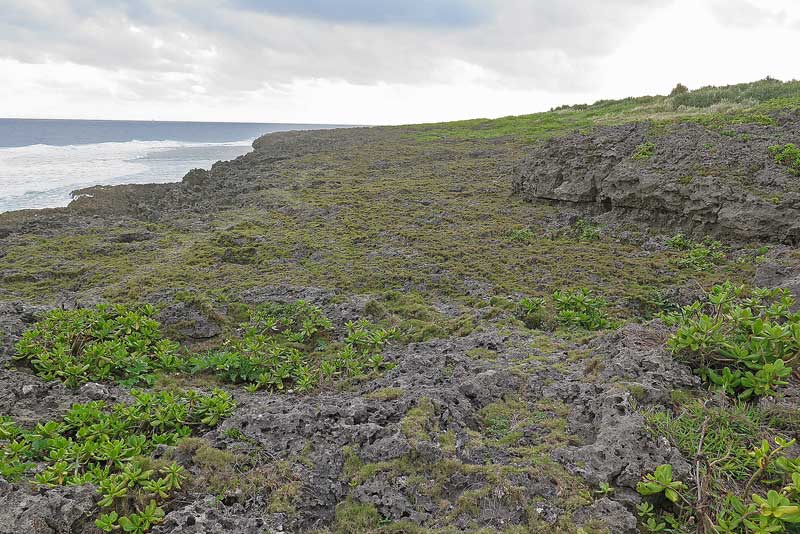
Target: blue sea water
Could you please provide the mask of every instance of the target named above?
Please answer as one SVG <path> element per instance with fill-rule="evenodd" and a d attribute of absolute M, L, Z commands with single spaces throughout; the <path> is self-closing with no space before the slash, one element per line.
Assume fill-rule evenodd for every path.
<path fill-rule="evenodd" d="M 191 122 L 0 119 L 0 212 L 21 209 L 66 206 L 73 190 L 94 185 L 111 185 L 135 183 L 161 183 L 179 181 L 192 168 L 208 168 L 217 161 L 233 159 L 250 151 L 253 140 L 264 134 L 280 131 L 329 128 L 335 125 L 247 123 L 215 123 Z"/>

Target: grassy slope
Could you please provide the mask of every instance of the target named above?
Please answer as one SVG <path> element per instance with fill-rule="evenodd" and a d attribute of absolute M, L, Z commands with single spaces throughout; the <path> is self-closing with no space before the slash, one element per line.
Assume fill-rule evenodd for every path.
<path fill-rule="evenodd" d="M 697 278 L 703 284 L 726 278 L 746 280 L 753 265 L 725 263 L 707 274 L 676 266 L 680 253 L 670 251 L 642 254 L 635 247 L 602 235 L 600 241 L 582 240 L 568 230 L 545 236 L 545 220 L 555 215 L 553 208 L 533 205 L 511 197 L 506 172 L 532 142 L 579 128 L 647 119 L 658 121 L 694 120 L 718 129 L 731 122 L 770 122 L 769 112 L 800 107 L 800 82 L 764 81 L 725 88 L 708 88 L 672 97 L 643 97 L 568 107 L 528 116 L 360 130 L 357 146 L 344 152 L 323 151 L 280 162 L 270 167 L 271 177 L 254 166 L 251 178 L 263 187 L 251 196 L 253 208 L 227 210 L 201 217 L 190 215 L 157 224 L 125 221 L 77 232 L 65 231 L 10 237 L 0 257 L 0 282 L 9 293 L 0 293 L 0 299 L 22 298 L 48 303 L 62 290 L 94 293 L 113 300 L 134 301 L 164 288 L 191 288 L 219 300 L 249 287 L 279 284 L 326 287 L 348 293 L 380 293 L 388 289 L 416 293 L 429 303 L 458 301 L 469 307 L 488 295 L 545 294 L 559 288 L 586 286 L 601 292 L 615 303 L 619 317 L 636 315 L 640 302 L 652 298 L 659 290 Z M 155 240 L 128 244 L 111 243 L 110 235 L 146 228 L 157 236 Z M 525 240 L 509 240 L 509 231 L 531 229 Z"/>

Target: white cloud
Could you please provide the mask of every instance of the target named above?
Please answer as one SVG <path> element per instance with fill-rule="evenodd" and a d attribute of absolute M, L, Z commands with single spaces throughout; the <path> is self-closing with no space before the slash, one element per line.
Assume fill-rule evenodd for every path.
<path fill-rule="evenodd" d="M 351 0 L 338 4 L 348 9 L 333 14 L 324 0 L 225 1 L 189 0 L 102 2 L 95 0 L 0 0 L 0 67 L 5 76 L 0 88 L 0 116 L 366 123 L 399 123 L 526 113 L 565 103 L 587 102 L 602 98 L 668 91 L 678 80 L 690 86 L 746 81 L 770 75 L 786 79 L 798 75 L 785 55 L 795 48 L 800 34 L 798 19 L 789 16 L 792 0 L 776 0 L 767 7 L 744 0 L 604 0 L 439 0 L 415 4 L 434 8 L 417 12 L 411 0 L 373 0 L 368 11 L 357 11 L 365 3 Z"/>

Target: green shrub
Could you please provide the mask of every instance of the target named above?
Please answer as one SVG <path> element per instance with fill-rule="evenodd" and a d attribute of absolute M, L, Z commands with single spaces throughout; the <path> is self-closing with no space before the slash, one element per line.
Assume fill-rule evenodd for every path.
<path fill-rule="evenodd" d="M 697 245 L 690 249 L 685 257 L 678 260 L 677 262 L 679 266 L 688 268 L 697 271 L 707 271 L 713 269 L 715 265 L 721 263 L 725 257 L 724 253 L 720 251 L 718 247 L 714 244 L 710 245 L 703 244 Z"/>
<path fill-rule="evenodd" d="M 380 370 L 388 367 L 380 353 L 382 349 L 394 335 L 394 331 L 388 331 L 363 320 L 345 324 L 346 334 L 341 340 L 334 339 L 332 324 L 319 307 L 300 301 L 292 304 L 280 304 L 270 303 L 259 307 L 252 313 L 250 321 L 242 326 L 243 333 L 241 338 L 227 341 L 223 349 L 192 357 L 189 363 L 193 373 L 209 372 L 228 382 L 247 384 L 250 391 L 261 389 L 282 390 L 292 388 L 303 392 L 313 388 L 322 380 L 363 375 L 367 372 Z"/>
<path fill-rule="evenodd" d="M 518 318 L 523 321 L 528 328 L 540 328 L 544 325 L 545 317 L 543 311 L 544 299 L 536 297 L 525 297 L 518 302 L 516 312 Z"/>
<path fill-rule="evenodd" d="M 688 87 L 681 83 L 678 83 L 672 90 L 668 96 L 673 97 L 682 94 L 688 93 L 689 91 Z"/>
<path fill-rule="evenodd" d="M 644 319 L 651 319 L 665 314 L 674 313 L 679 310 L 679 306 L 673 302 L 668 294 L 664 289 L 655 287 L 647 287 L 641 296 L 636 299 L 641 315 Z"/>
<path fill-rule="evenodd" d="M 786 455 L 796 441 L 776 437 L 771 442 L 765 439 L 751 449 L 750 454 L 754 461 L 754 467 L 743 485 L 724 484 L 718 477 L 720 468 L 703 456 L 697 456 L 694 476 L 688 484 L 674 479 L 672 465 L 664 464 L 647 474 L 637 487 L 637 492 L 648 498 L 638 506 L 639 514 L 644 532 L 689 532 L 690 527 L 694 532 L 715 533 L 796 533 L 800 518 L 800 458 L 792 458 Z M 659 500 L 662 495 L 669 505 Z M 657 511 L 655 505 L 662 509 Z"/>
<path fill-rule="evenodd" d="M 674 236 L 670 238 L 666 242 L 669 247 L 673 249 L 682 251 L 689 250 L 694 245 L 693 241 L 689 239 L 682 233 L 679 233 Z"/>
<path fill-rule="evenodd" d="M 707 271 L 713 269 L 714 266 L 724 261 L 725 257 L 724 251 L 724 245 L 720 242 L 707 237 L 701 242 L 696 242 L 679 233 L 667 240 L 667 245 L 676 250 L 687 252 L 683 257 L 677 260 L 677 264 L 682 267 L 688 268 L 697 271 Z"/>
<path fill-rule="evenodd" d="M 768 78 L 756 82 L 717 87 L 711 86 L 702 88 L 692 91 L 671 95 L 674 106 L 682 106 L 702 108 L 706 108 L 722 102 L 741 103 L 765 102 L 777 98 L 797 96 L 800 91 L 800 82 L 796 81 L 783 82 L 772 78 Z"/>
<path fill-rule="evenodd" d="M 99 305 L 95 309 L 57 310 L 52 311 L 25 333 L 17 344 L 15 358 L 29 361 L 37 375 L 46 380 L 59 380 L 73 388 L 89 381 L 114 380 L 122 384 L 131 386 L 143 382 L 151 385 L 156 370 L 174 370 L 182 367 L 183 361 L 177 354 L 178 345 L 162 337 L 159 323 L 153 319 L 155 308 L 149 305 L 135 307 Z"/>
<path fill-rule="evenodd" d="M 73 405 L 60 421 L 40 423 L 30 430 L 24 429 L 6 417 L 0 417 L 0 476 L 12 481 L 26 478 L 41 486 L 94 484 L 100 495 L 99 506 L 106 512 L 96 520 L 96 526 L 107 533 L 119 527 L 126 532 L 145 532 L 165 515 L 159 505 L 180 489 L 185 476 L 183 468 L 175 464 L 151 467 L 145 457 L 159 445 L 173 445 L 192 433 L 193 428 L 212 428 L 233 412 L 235 404 L 230 395 L 221 390 L 216 389 L 207 395 L 192 391 L 177 393 L 168 392 L 154 393 L 132 390 L 133 403 L 108 405 L 101 401 Z M 135 512 L 124 516 L 133 507 Z"/>
<path fill-rule="evenodd" d="M 532 230 L 527 228 L 510 229 L 506 237 L 509 242 L 529 243 L 533 240 L 535 236 Z"/>
<path fill-rule="evenodd" d="M 701 377 L 713 387 L 742 399 L 774 395 L 777 387 L 785 385 L 800 352 L 800 314 L 790 311 L 796 302 L 787 291 L 780 289 L 755 289 L 749 292 L 742 286 L 737 287 L 727 283 L 713 287 L 706 301 L 699 301 L 683 308 L 678 316 L 671 320 L 677 324 L 677 329 L 668 342 L 668 347 L 677 355 L 691 364 Z"/>
<path fill-rule="evenodd" d="M 791 174 L 798 176 L 800 176 L 800 148 L 793 144 L 787 144 L 783 145 L 777 145 L 769 147 L 769 151 L 773 156 L 776 163 L 786 166 Z"/>
<path fill-rule="evenodd" d="M 654 154 L 656 146 L 653 142 L 648 141 L 637 146 L 634 152 L 631 157 L 631 159 L 636 160 L 643 160 L 650 159 Z"/>
<path fill-rule="evenodd" d="M 603 298 L 593 296 L 589 290 L 583 288 L 573 291 L 563 291 L 558 290 L 553 293 L 553 299 L 558 312 L 558 320 L 565 325 L 574 326 L 590 330 L 599 330 L 613 326 L 606 313 L 607 302 Z"/>
<path fill-rule="evenodd" d="M 580 239 L 588 241 L 596 241 L 600 239 L 600 228 L 591 222 L 583 219 L 578 219 L 573 226 L 574 234 Z"/>

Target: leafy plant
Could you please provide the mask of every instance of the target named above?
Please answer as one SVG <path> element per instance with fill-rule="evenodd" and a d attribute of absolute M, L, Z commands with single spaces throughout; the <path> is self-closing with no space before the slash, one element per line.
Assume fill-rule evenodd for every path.
<path fill-rule="evenodd" d="M 694 242 L 686 237 L 683 233 L 679 233 L 668 239 L 667 239 L 666 243 L 669 247 L 674 249 L 683 251 L 688 250 L 694 245 Z"/>
<path fill-rule="evenodd" d="M 756 458 L 756 467 L 744 486 L 733 489 L 716 485 L 714 475 L 716 465 L 700 456 L 696 462 L 692 487 L 681 481 L 674 480 L 672 466 L 668 464 L 661 465 L 652 473 L 646 474 L 642 482 L 637 485 L 637 492 L 646 497 L 663 495 L 671 504 L 674 515 L 664 509 L 660 514 L 656 512 L 653 503 L 645 501 L 638 507 L 642 526 L 649 532 L 666 532 L 667 525 L 681 527 L 690 523 L 697 524 L 697 532 L 708 533 L 773 533 L 796 532 L 800 519 L 800 458 L 788 458 L 783 453 L 796 442 L 775 438 L 774 445 L 765 440 L 750 453 Z M 761 492 L 751 493 L 766 472 L 773 472 L 773 478 Z M 726 493 L 721 496 L 713 493 L 721 490 Z"/>
<path fill-rule="evenodd" d="M 162 521 L 164 516 L 164 510 L 157 506 L 155 500 L 151 500 L 149 504 L 142 510 L 138 513 L 134 513 L 129 516 L 124 516 L 119 518 L 119 525 L 124 532 L 129 532 L 135 534 L 142 534 L 148 531 L 150 527 Z"/>
<path fill-rule="evenodd" d="M 715 265 L 721 263 L 725 258 L 724 254 L 720 249 L 716 241 L 709 244 L 702 244 L 694 246 L 690 249 L 685 257 L 678 260 L 678 265 L 682 267 L 686 267 L 696 271 L 707 271 L 713 269 Z"/>
<path fill-rule="evenodd" d="M 528 228 L 520 228 L 516 229 L 512 229 L 508 231 L 507 236 L 508 241 L 513 242 L 524 243 L 528 243 L 533 240 L 535 236 L 532 230 Z"/>
<path fill-rule="evenodd" d="M 117 526 L 117 522 L 119 518 L 117 512 L 113 511 L 102 515 L 95 521 L 95 525 L 101 530 L 105 532 L 112 532 Z"/>
<path fill-rule="evenodd" d="M 611 485 L 605 482 L 601 482 L 597 490 L 595 490 L 595 494 L 603 496 L 613 494 L 615 490 Z"/>
<path fill-rule="evenodd" d="M 673 469 L 670 464 L 661 465 L 652 473 L 646 475 L 644 481 L 637 484 L 637 490 L 640 494 L 645 496 L 663 493 L 666 498 L 673 503 L 677 503 L 680 497 L 680 492 L 686 490 L 687 486 L 682 482 L 673 480 Z"/>
<path fill-rule="evenodd" d="M 653 142 L 648 141 L 637 146 L 631 158 L 631 159 L 636 160 L 643 160 L 650 159 L 654 154 L 656 146 Z"/>
<path fill-rule="evenodd" d="M 769 147 L 769 151 L 773 156 L 776 163 L 786 166 L 789 172 L 794 175 L 800 176 L 800 149 L 794 144 L 787 144 L 783 145 L 777 145 Z"/>
<path fill-rule="evenodd" d="M 396 332 L 378 327 L 364 320 L 345 324 L 346 335 L 340 340 L 335 340 L 332 324 L 319 307 L 300 301 L 290 304 L 268 303 L 256 309 L 251 315 L 250 321 L 242 326 L 242 337 L 227 341 L 223 349 L 192 357 L 189 363 L 193 373 L 210 372 L 228 382 L 246 384 L 250 392 L 262 389 L 307 391 L 314 388 L 321 380 L 331 380 L 337 377 L 361 375 L 373 370 L 377 371 L 388 367 L 380 353 Z"/>
<path fill-rule="evenodd" d="M 543 306 L 545 301 L 543 298 L 535 297 L 523 297 L 517 304 L 517 308 L 516 312 L 518 317 L 523 321 L 528 328 L 539 328 L 544 324 Z"/>
<path fill-rule="evenodd" d="M 645 531 L 652 534 L 664 532 L 667 526 L 666 522 L 657 520 L 655 509 L 653 505 L 646 501 L 642 501 L 637 507 L 638 514 L 643 528 Z"/>
<path fill-rule="evenodd" d="M 774 395 L 777 387 L 785 385 L 800 354 L 800 314 L 791 311 L 796 302 L 787 291 L 779 289 L 756 289 L 748 293 L 744 287 L 727 284 L 713 286 L 705 302 L 699 301 L 683 308 L 674 321 L 678 328 L 668 341 L 669 348 L 692 365 L 701 377 L 713 387 L 743 399 Z"/>
<path fill-rule="evenodd" d="M 707 271 L 712 269 L 715 265 L 720 263 L 725 259 L 724 248 L 722 243 L 707 236 L 702 242 L 696 242 L 679 233 L 667 240 L 667 245 L 676 250 L 687 252 L 683 257 L 677 260 L 678 266 L 689 268 L 696 271 Z"/>
<path fill-rule="evenodd" d="M 578 238 L 587 241 L 596 241 L 600 239 L 600 227 L 584 219 L 578 219 L 573 226 L 573 230 Z"/>
<path fill-rule="evenodd" d="M 707 236 L 702 242 L 696 242 L 686 237 L 684 234 L 679 233 L 667 240 L 667 245 L 676 250 L 687 252 L 684 256 L 677 261 L 678 265 L 690 268 L 697 271 L 704 271 L 712 269 L 715 265 L 722 262 L 725 258 L 724 247 L 722 243 Z"/>
<path fill-rule="evenodd" d="M 558 290 L 553 293 L 553 299 L 558 312 L 558 320 L 564 324 L 579 327 L 588 330 L 598 330 L 614 326 L 606 314 L 607 301 L 600 297 L 595 297 L 586 287 L 573 291 L 562 291 Z"/>
<path fill-rule="evenodd" d="M 24 334 L 16 346 L 16 359 L 29 361 L 37 375 L 46 380 L 58 380 L 73 388 L 89 381 L 114 380 L 124 385 L 151 384 L 156 370 L 176 370 L 182 366 L 182 359 L 177 356 L 178 345 L 162 337 L 159 323 L 154 319 L 155 307 L 148 305 L 135 307 L 100 305 L 93 309 L 53 310 Z"/>
<path fill-rule="evenodd" d="M 158 506 L 180 488 L 185 477 L 183 468 L 175 463 L 157 468 L 146 467 L 145 457 L 161 444 L 174 445 L 191 434 L 194 428 L 210 428 L 232 413 L 235 403 L 228 393 L 215 388 L 209 395 L 192 391 L 154 393 L 132 389 L 133 403 L 108 405 L 101 401 L 73 405 L 62 420 L 38 424 L 31 430 L 25 430 L 7 418 L 0 418 L 0 466 L 4 466 L 3 477 L 13 481 L 31 477 L 33 469 L 39 464 L 40 470 L 32 476 L 34 483 L 43 486 L 95 484 L 100 495 L 99 506 L 108 510 L 94 522 L 101 531 L 110 532 L 119 527 L 124 532 L 143 533 L 163 518 L 164 511 Z M 129 515 L 120 515 L 119 511 L 131 509 L 142 495 L 149 498 L 149 504 Z"/>

